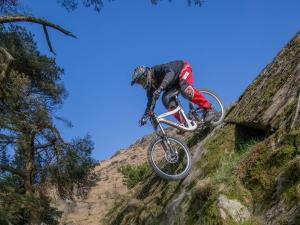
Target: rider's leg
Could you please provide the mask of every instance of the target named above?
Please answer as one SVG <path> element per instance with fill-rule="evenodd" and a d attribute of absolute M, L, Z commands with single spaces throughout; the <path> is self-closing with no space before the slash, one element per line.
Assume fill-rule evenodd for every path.
<path fill-rule="evenodd" d="M 163 93 L 162 100 L 163 104 L 168 111 L 171 111 L 175 109 L 178 105 L 176 101 L 175 102 L 174 92 L 178 90 L 175 89 L 174 89 L 167 91 Z M 172 115 L 181 123 L 183 120 L 183 119 L 180 113 L 178 112 Z"/>
<path fill-rule="evenodd" d="M 209 109 L 211 108 L 211 104 L 204 96 L 200 91 L 193 87 L 193 76 L 192 69 L 189 63 L 185 62 L 182 70 L 179 77 L 180 79 L 179 83 L 181 92 L 182 95 L 190 101 L 198 105 L 200 108 Z"/>

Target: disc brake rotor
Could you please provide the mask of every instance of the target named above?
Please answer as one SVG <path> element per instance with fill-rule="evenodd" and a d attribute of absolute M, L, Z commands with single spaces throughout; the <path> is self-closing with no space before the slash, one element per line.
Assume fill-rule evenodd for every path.
<path fill-rule="evenodd" d="M 168 162 L 174 164 L 172 163 L 176 163 L 178 160 L 178 153 L 176 150 L 174 153 L 168 152 L 165 153 L 165 157 Z"/>

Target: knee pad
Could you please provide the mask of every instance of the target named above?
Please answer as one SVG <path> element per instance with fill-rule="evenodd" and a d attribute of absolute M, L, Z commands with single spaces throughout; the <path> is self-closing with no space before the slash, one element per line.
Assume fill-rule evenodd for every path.
<path fill-rule="evenodd" d="M 190 85 L 184 87 L 182 87 L 181 90 L 182 95 L 186 98 L 191 101 L 194 97 L 195 92 L 193 87 Z"/>

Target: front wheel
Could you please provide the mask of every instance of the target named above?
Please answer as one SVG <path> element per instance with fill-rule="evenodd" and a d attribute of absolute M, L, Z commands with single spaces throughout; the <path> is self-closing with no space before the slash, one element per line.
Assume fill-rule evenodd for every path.
<path fill-rule="evenodd" d="M 190 171 L 191 167 L 191 157 L 190 152 L 187 146 L 183 142 L 173 137 L 166 136 L 162 137 L 159 137 L 153 140 L 150 145 L 148 151 L 148 160 L 153 169 L 157 175 L 164 179 L 171 180 L 178 180 L 182 179 L 188 175 Z"/>

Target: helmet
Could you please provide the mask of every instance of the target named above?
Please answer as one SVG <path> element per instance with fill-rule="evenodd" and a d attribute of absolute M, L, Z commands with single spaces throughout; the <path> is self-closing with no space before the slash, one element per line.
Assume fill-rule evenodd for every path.
<path fill-rule="evenodd" d="M 139 66 L 135 68 L 133 74 L 132 73 L 132 78 L 131 85 L 135 84 L 136 83 L 140 84 L 141 85 L 145 88 L 146 87 L 148 82 L 147 81 L 147 75 L 148 67 L 143 66 Z"/>

